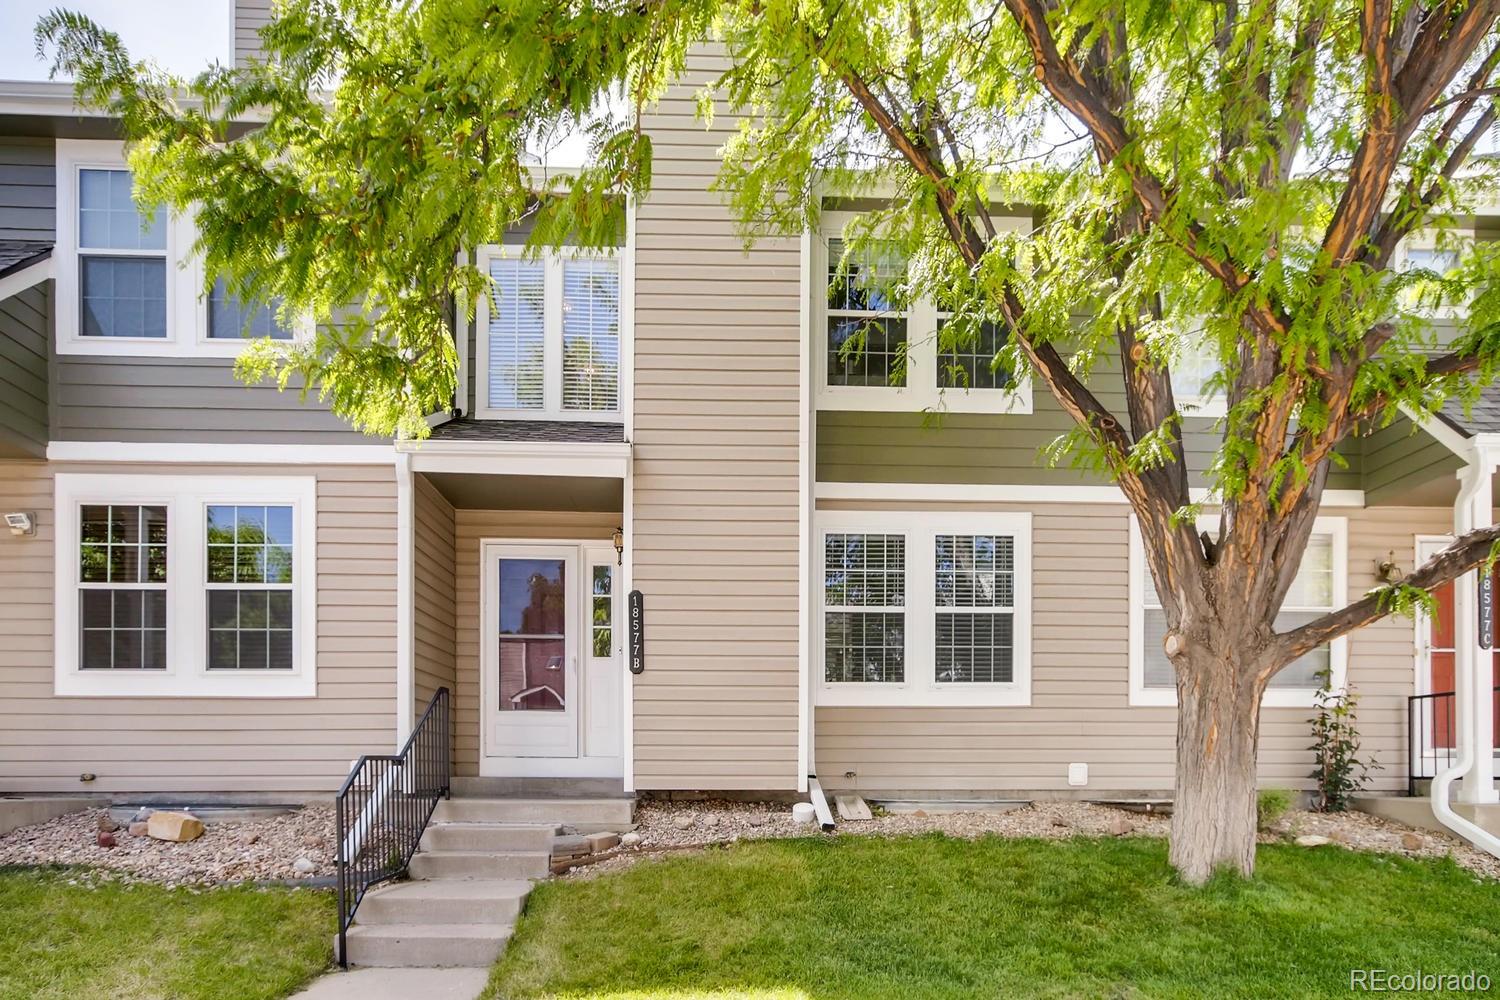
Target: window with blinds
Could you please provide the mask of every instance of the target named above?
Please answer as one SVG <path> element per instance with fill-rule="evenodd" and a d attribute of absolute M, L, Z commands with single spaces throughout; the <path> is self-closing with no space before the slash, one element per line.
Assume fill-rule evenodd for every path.
<path fill-rule="evenodd" d="M 498 250 L 482 264 L 492 282 L 491 295 L 481 304 L 479 322 L 484 334 L 478 383 L 478 416 L 492 418 L 588 419 L 591 415 L 614 415 L 620 412 L 621 317 L 621 278 L 619 261 L 613 257 L 565 251 L 545 253 L 538 259 Z"/>

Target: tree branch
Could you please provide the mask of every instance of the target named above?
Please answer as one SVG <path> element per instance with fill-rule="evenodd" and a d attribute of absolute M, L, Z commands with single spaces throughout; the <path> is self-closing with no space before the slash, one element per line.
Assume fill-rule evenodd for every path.
<path fill-rule="evenodd" d="M 1387 615 L 1390 611 L 1390 588 L 1380 588 L 1340 610 L 1332 612 L 1289 632 L 1273 637 L 1283 650 L 1283 662 L 1289 662 L 1333 640 Z M 1402 581 L 1401 585 L 1427 591 L 1450 581 L 1485 562 L 1500 537 L 1500 524 L 1471 531 L 1459 538 Z"/>

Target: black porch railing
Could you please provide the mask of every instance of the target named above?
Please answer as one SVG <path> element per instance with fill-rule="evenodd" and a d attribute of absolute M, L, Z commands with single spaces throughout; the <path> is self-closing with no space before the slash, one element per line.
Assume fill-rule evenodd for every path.
<path fill-rule="evenodd" d="M 365 755 L 359 758 L 337 795 L 335 808 L 338 921 L 338 961 L 347 968 L 347 930 L 368 888 L 405 872 L 439 799 L 449 796 L 451 773 L 451 723 L 449 690 L 444 686 L 437 690 L 400 752 L 392 755 Z"/>
<path fill-rule="evenodd" d="M 1433 779 L 1457 759 L 1455 708 L 1455 692 L 1447 691 L 1408 697 L 1408 731 L 1409 765 L 1408 796 L 1416 796 L 1419 782 Z M 1500 720 L 1500 685 L 1494 689 L 1492 710 Z M 1496 744 L 1500 748 L 1500 727 L 1497 727 Z"/>

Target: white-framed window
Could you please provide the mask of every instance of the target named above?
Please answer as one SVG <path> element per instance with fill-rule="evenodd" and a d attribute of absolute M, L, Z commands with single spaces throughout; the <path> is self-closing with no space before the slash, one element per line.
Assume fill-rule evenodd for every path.
<path fill-rule="evenodd" d="M 1031 413 L 1032 402 L 1030 381 L 992 364 L 1004 341 L 1004 330 L 997 324 L 983 323 L 974 340 L 955 349 L 940 350 L 940 331 L 951 317 L 939 302 L 925 298 L 904 301 L 895 285 L 903 276 L 908 263 L 897 251 L 870 247 L 860 259 L 847 262 L 841 232 L 852 216 L 841 212 L 826 215 L 823 232 L 813 236 L 809 261 L 817 406 L 822 409 Z M 996 219 L 999 229 L 1020 232 L 1028 229 L 1029 219 Z"/>
<path fill-rule="evenodd" d="M 1201 329 L 1192 329 L 1185 338 L 1170 367 L 1172 391 L 1175 402 L 1182 416 L 1216 418 L 1227 414 L 1227 402 L 1222 390 L 1210 390 L 1209 383 L 1219 370 L 1220 362 L 1216 352 Z"/>
<path fill-rule="evenodd" d="M 490 278 L 492 295 L 481 297 L 476 310 L 477 357 L 476 416 L 486 419 L 618 420 L 621 409 L 622 316 L 620 259 L 616 255 L 566 249 L 545 251 L 541 256 L 527 256 L 516 247 L 486 246 L 478 252 L 478 266 Z"/>
<path fill-rule="evenodd" d="M 309 697 L 316 695 L 316 480 L 312 477 L 239 477 L 60 473 L 55 476 L 56 556 L 55 692 L 64 696 Z"/>
<path fill-rule="evenodd" d="M 1167 623 L 1145 557 L 1138 525 L 1133 515 L 1130 520 L 1129 588 L 1130 638 L 1129 671 L 1129 700 L 1131 705 L 1176 705 L 1175 672 L 1163 649 Z M 1299 571 L 1276 619 L 1275 630 L 1285 632 L 1343 606 L 1347 598 L 1347 518 L 1319 517 L 1315 522 Z M 1262 702 L 1267 707 L 1310 707 L 1320 686 L 1319 671 L 1328 670 L 1335 690 L 1344 686 L 1347 672 L 1347 637 L 1342 637 L 1285 667 L 1272 680 Z M 1200 518 L 1199 530 L 1214 532 L 1218 527 L 1217 514 Z"/>
<path fill-rule="evenodd" d="M 1463 254 L 1474 241 L 1473 230 L 1460 230 L 1446 235 L 1441 248 L 1438 244 L 1436 234 L 1430 231 L 1416 231 L 1400 242 L 1393 256 L 1392 266 L 1396 271 L 1407 272 L 1420 269 L 1443 275 L 1457 267 Z M 1417 288 L 1407 289 L 1402 298 L 1405 308 L 1415 310 L 1436 318 L 1451 318 L 1459 315 L 1462 306 L 1450 303 L 1435 307 L 1423 302 Z"/>
<path fill-rule="evenodd" d="M 120 141 L 58 139 L 56 146 L 57 242 L 55 250 L 57 343 L 59 353 L 149 356 L 234 356 L 244 349 L 247 338 L 289 339 L 308 336 L 307 323 L 288 329 L 270 304 L 241 303 L 217 280 L 208 295 L 200 293 L 205 284 L 201 260 L 192 250 L 195 234 L 192 220 L 169 215 L 163 208 L 148 220 L 138 209 L 132 195 L 133 183 Z"/>
<path fill-rule="evenodd" d="M 1031 517 L 1029 513 L 961 513 L 818 511 L 818 559 L 822 569 L 821 607 L 817 616 L 817 700 L 822 705 L 988 706 L 1029 704 L 1031 645 Z"/>

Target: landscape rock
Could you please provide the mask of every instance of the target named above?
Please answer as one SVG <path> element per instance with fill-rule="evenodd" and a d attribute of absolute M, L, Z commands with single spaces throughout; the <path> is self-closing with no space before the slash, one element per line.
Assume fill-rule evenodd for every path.
<path fill-rule="evenodd" d="M 1330 832 L 1329 836 L 1331 840 L 1342 845 L 1347 845 L 1352 844 L 1353 840 L 1352 834 L 1348 831 L 1343 829 L 1336 829 Z"/>
<path fill-rule="evenodd" d="M 201 820 L 186 812 L 155 811 L 148 820 L 148 835 L 153 839 L 178 843 L 184 843 L 194 840 L 203 835 L 205 828 Z"/>
<path fill-rule="evenodd" d="M 1324 846 L 1332 843 L 1331 837 L 1310 834 L 1301 836 L 1296 838 L 1295 842 L 1298 846 L 1309 847 L 1313 847 Z"/>
<path fill-rule="evenodd" d="M 1425 840 L 1423 836 L 1414 832 L 1406 832 L 1401 835 L 1401 844 L 1402 848 L 1408 851 L 1421 851 L 1425 845 Z"/>
<path fill-rule="evenodd" d="M 133 837 L 148 837 L 148 822 L 144 821 L 132 821 L 127 828 L 128 834 Z"/>
<path fill-rule="evenodd" d="M 301 839 L 304 846 L 319 848 L 326 846 L 325 838 L 318 834 L 307 834 Z"/>
<path fill-rule="evenodd" d="M 703 826 L 710 828 L 716 828 L 719 824 L 719 818 L 717 814 L 710 813 L 702 817 L 701 822 Z"/>
<path fill-rule="evenodd" d="M 298 858 L 293 862 L 292 869 L 297 875 L 310 875 L 316 872 L 318 867 L 316 863 L 304 856 Z"/>
<path fill-rule="evenodd" d="M 624 834 L 620 838 L 620 845 L 624 847 L 634 847 L 640 845 L 642 841 L 641 835 L 633 830 Z"/>
<path fill-rule="evenodd" d="M 692 828 L 695 824 L 695 819 L 693 815 L 689 813 L 682 813 L 675 816 L 672 821 L 674 826 L 679 830 L 687 830 Z"/>
<path fill-rule="evenodd" d="M 100 833 L 114 833 L 120 829 L 119 824 L 114 821 L 107 812 L 100 814 L 97 823 L 97 828 Z"/>
<path fill-rule="evenodd" d="M 101 829 L 97 832 L 96 839 L 97 846 L 104 848 L 113 848 L 117 846 L 116 838 L 113 832 Z"/>
<path fill-rule="evenodd" d="M 587 840 L 592 853 L 601 853 L 612 849 L 621 843 L 621 836 L 613 832 L 602 832 L 588 836 Z"/>
<path fill-rule="evenodd" d="M 1109 828 L 1109 833 L 1115 837 L 1125 836 L 1133 832 L 1135 828 L 1134 824 L 1128 819 L 1123 816 L 1118 816 L 1112 819 Z"/>
<path fill-rule="evenodd" d="M 202 836 L 188 843 L 165 842 L 148 837 L 149 822 L 143 819 L 129 837 L 123 830 L 115 833 L 117 847 L 106 849 L 97 844 L 97 809 L 76 812 L 0 836 L 0 865 L 80 865 L 168 885 L 181 885 L 244 881 L 306 879 L 291 867 L 296 858 L 305 857 L 317 864 L 316 876 L 331 876 L 334 870 L 331 846 L 315 851 L 302 846 L 303 838 L 312 832 L 322 835 L 330 846 L 335 842 L 332 805 L 317 803 L 283 813 L 229 823 L 210 823 Z"/>
<path fill-rule="evenodd" d="M 746 818 L 746 822 L 749 826 L 758 828 L 764 826 L 770 821 L 770 817 L 761 813 L 757 813 L 751 815 Z"/>
<path fill-rule="evenodd" d="M 146 807 L 140 807 L 131 818 L 131 822 L 139 822 L 143 823 L 148 821 L 150 816 L 156 810 Z"/>

